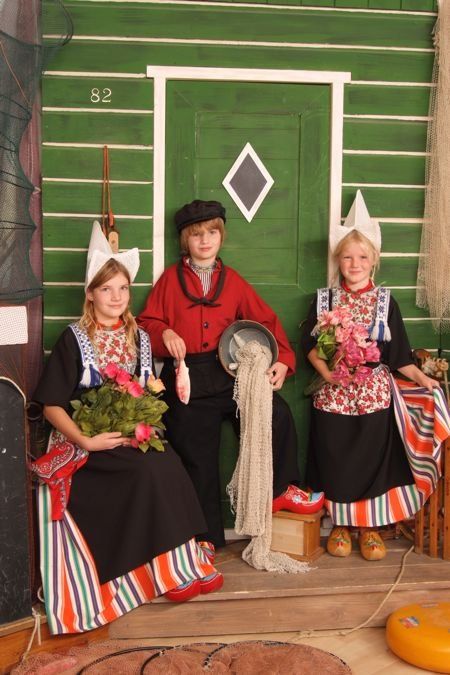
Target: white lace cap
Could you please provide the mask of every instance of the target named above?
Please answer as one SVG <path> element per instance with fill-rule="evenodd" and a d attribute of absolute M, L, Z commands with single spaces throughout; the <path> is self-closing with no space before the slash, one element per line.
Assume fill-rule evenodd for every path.
<path fill-rule="evenodd" d="M 344 224 L 336 227 L 330 232 L 330 241 L 329 241 L 331 252 L 334 253 L 338 244 L 346 235 L 355 230 L 364 235 L 374 246 L 378 253 L 381 251 L 381 232 L 379 224 L 376 219 L 371 218 L 360 190 L 358 190 L 354 201 L 351 207 Z"/>
<path fill-rule="evenodd" d="M 121 263 L 129 272 L 131 282 L 134 281 L 140 265 L 139 252 L 139 248 L 133 248 L 127 251 L 117 253 L 113 253 L 110 245 L 102 230 L 99 222 L 94 220 L 87 257 L 87 262 L 85 284 L 85 289 L 88 287 L 94 277 L 109 259 L 114 259 Z"/>

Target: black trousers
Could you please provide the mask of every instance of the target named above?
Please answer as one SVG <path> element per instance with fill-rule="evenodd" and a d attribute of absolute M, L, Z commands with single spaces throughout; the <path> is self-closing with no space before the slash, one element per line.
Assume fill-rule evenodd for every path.
<path fill-rule="evenodd" d="M 186 355 L 191 384 L 191 396 L 188 406 L 180 402 L 175 392 L 175 373 L 172 359 L 165 359 L 161 377 L 166 387 L 165 399 L 170 409 L 165 413 L 166 435 L 170 443 L 181 458 L 197 492 L 209 530 L 201 535 L 218 547 L 225 544 L 221 506 L 221 491 L 219 469 L 220 436 L 222 421 L 228 419 L 232 422 L 235 432 L 239 435 L 239 420 L 236 416 L 236 404 L 232 399 L 234 379 L 222 368 L 215 351 L 201 354 Z M 297 437 L 293 418 L 289 406 L 276 392 L 273 398 L 273 496 L 281 494 L 290 483 L 301 484 L 297 461 Z"/>

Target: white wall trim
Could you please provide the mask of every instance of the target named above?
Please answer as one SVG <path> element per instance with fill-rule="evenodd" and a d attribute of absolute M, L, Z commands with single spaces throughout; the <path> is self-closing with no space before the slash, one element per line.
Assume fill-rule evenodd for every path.
<path fill-rule="evenodd" d="M 254 47 L 272 47 L 295 48 L 328 49 L 333 49 L 357 51 L 385 51 L 413 53 L 435 53 L 434 48 L 375 45 L 370 45 L 330 43 L 291 42 L 246 40 L 225 40 L 198 38 L 174 38 L 164 37 L 160 38 L 140 37 L 127 37 L 116 35 L 75 35 L 71 38 L 71 42 L 117 42 L 143 44 L 176 44 L 199 45 L 212 45 Z M 54 39 L 59 36 L 48 34 L 43 37 L 47 39 Z"/>
<path fill-rule="evenodd" d="M 41 111 L 48 112 L 61 112 L 90 113 L 102 113 L 125 114 L 153 114 L 153 110 L 149 109 L 126 109 L 102 107 L 103 108 L 89 107 L 72 107 L 50 106 L 44 106 Z"/>
<path fill-rule="evenodd" d="M 47 142 L 42 142 L 42 146 L 49 147 L 95 148 L 104 148 L 105 143 L 89 143 L 67 142 Z M 108 146 L 109 149 L 138 150 L 142 150 L 146 151 L 153 150 L 153 145 L 143 145 L 123 144 L 119 144 L 109 143 Z"/>
<path fill-rule="evenodd" d="M 165 202 L 165 151 L 166 81 L 172 79 L 248 82 L 307 83 L 321 83 L 331 85 L 332 97 L 331 107 L 330 188 L 329 231 L 340 224 L 341 208 L 344 90 L 344 83 L 351 81 L 351 72 L 299 70 L 260 69 L 160 66 L 148 65 L 146 77 L 154 79 L 154 182 L 153 247 L 154 252 L 153 283 L 157 280 L 164 270 L 164 224 Z"/>

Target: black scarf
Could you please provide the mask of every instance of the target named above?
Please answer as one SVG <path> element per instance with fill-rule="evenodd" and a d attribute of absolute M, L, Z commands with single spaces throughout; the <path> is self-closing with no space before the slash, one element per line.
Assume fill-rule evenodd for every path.
<path fill-rule="evenodd" d="M 177 267 L 177 275 L 182 290 L 184 294 L 193 304 L 188 307 L 191 308 L 197 305 L 203 305 L 213 307 L 217 307 L 221 306 L 220 303 L 216 303 L 216 301 L 222 292 L 225 280 L 225 267 L 222 263 L 219 274 L 219 278 L 217 284 L 216 289 L 211 299 L 206 298 L 205 296 L 201 297 L 197 297 L 191 294 L 187 289 L 186 281 L 184 277 L 183 268 L 183 261 L 179 260 Z"/>

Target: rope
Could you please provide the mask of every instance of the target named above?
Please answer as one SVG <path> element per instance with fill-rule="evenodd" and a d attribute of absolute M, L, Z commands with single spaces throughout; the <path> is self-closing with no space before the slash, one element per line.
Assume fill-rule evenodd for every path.
<path fill-rule="evenodd" d="M 30 651 L 33 644 L 36 633 L 38 637 L 38 645 L 41 645 L 41 615 L 32 607 L 32 615 L 34 619 L 34 626 L 27 647 L 20 660 L 20 663 L 23 663 L 26 659 Z"/>
<path fill-rule="evenodd" d="M 399 584 L 404 572 L 408 555 L 414 550 L 414 546 L 412 546 L 403 554 L 401 562 L 400 569 L 394 582 L 380 603 L 368 618 L 353 628 L 333 631 L 325 631 L 321 629 L 317 630 L 305 631 L 298 633 L 298 639 L 331 636 L 346 636 L 368 625 L 378 613 L 387 601 Z"/>
<path fill-rule="evenodd" d="M 282 553 L 270 551 L 272 535 L 273 465 L 272 448 L 272 404 L 273 390 L 267 374 L 271 361 L 271 351 L 253 339 L 236 351 L 238 366 L 233 395 L 240 414 L 240 450 L 235 470 L 227 489 L 233 511 L 236 513 L 235 530 L 238 535 L 251 535 L 251 541 L 242 553 L 243 560 L 256 569 L 277 572 L 300 573 L 310 569 L 307 564 L 297 561 Z"/>

